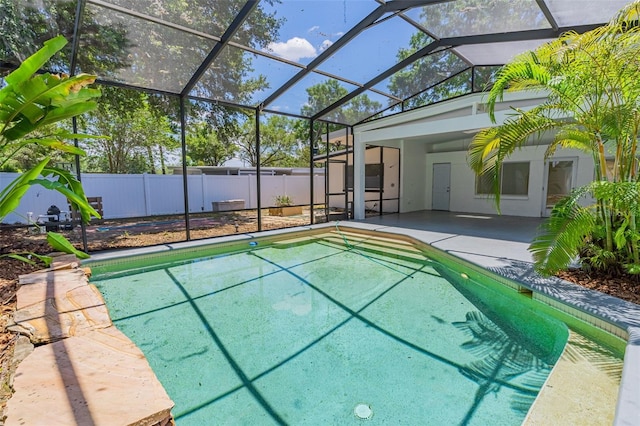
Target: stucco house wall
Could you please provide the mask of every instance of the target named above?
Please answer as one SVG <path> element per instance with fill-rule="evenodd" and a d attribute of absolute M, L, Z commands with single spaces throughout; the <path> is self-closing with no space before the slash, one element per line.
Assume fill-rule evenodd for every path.
<path fill-rule="evenodd" d="M 354 128 L 354 139 L 356 146 L 388 146 L 400 148 L 400 213 L 433 209 L 433 164 L 451 163 L 449 211 L 484 214 L 496 214 L 495 202 L 489 196 L 476 194 L 476 178 L 467 161 L 467 150 L 473 136 L 479 129 L 493 125 L 486 111 L 482 94 L 474 94 L 428 107 L 380 119 Z M 507 215 L 537 217 L 546 215 L 546 165 L 544 155 L 551 136 L 547 135 L 528 144 L 509 158 L 508 162 L 529 162 L 528 190 L 526 195 L 502 195 L 501 200 L 501 213 Z M 558 150 L 550 161 L 574 160 L 573 187 L 584 185 L 593 180 L 593 163 L 591 157 L 577 150 Z M 511 107 L 528 109 L 544 100 L 544 94 L 516 94 L 506 94 L 504 101 L 496 105 L 496 119 L 499 124 L 512 113 Z M 358 197 L 356 197 L 355 211 L 358 218 Z M 356 174 L 364 172 L 355 165 Z"/>

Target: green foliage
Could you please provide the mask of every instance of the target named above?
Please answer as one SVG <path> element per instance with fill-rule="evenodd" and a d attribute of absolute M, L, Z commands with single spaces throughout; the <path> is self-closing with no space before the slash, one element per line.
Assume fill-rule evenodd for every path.
<path fill-rule="evenodd" d="M 59 251 L 73 254 L 77 257 L 81 259 L 86 259 L 90 257 L 85 253 L 76 249 L 70 243 L 64 236 L 58 233 L 54 232 L 47 232 L 47 241 L 52 248 Z"/>
<path fill-rule="evenodd" d="M 609 24 L 583 34 L 569 32 L 533 51 L 522 54 L 500 69 L 488 97 L 489 114 L 495 123 L 495 106 L 507 91 L 542 91 L 548 94 L 547 101 L 527 111 L 514 109 L 501 125 L 480 131 L 473 140 L 468 151 L 469 164 L 476 174 L 488 176 L 496 184 L 502 162 L 532 138 L 553 130 L 555 136 L 545 152 L 545 158 L 552 157 L 558 148 L 573 148 L 592 154 L 595 182 L 577 190 L 555 206 L 530 248 L 538 270 L 543 273 L 553 274 L 578 258 L 583 267 L 618 273 L 640 273 L 640 235 L 637 230 L 640 196 L 637 144 L 640 126 L 637 101 L 640 97 L 640 60 L 637 47 L 640 43 L 640 28 L 637 24 L 640 13 L 640 1 L 636 0 L 621 10 Z M 585 206 L 587 194 L 596 202 Z M 496 190 L 496 203 L 499 210 L 500 197 Z M 614 167 L 607 168 L 610 161 Z"/>
<path fill-rule="evenodd" d="M 388 86 L 390 93 L 402 99 L 408 99 L 405 104 L 405 108 L 413 108 L 435 102 L 442 99 L 451 97 L 472 91 L 470 86 L 471 80 L 470 75 L 462 74 L 452 78 L 452 75 L 468 67 L 467 63 L 451 52 L 445 51 L 431 54 L 415 62 L 392 76 Z M 433 41 L 430 37 L 422 32 L 418 32 L 411 37 L 409 48 L 399 50 L 396 56 L 398 61 L 402 61 Z M 432 90 L 424 91 L 426 88 L 436 85 Z M 440 86 L 436 84 L 448 80 Z"/>
<path fill-rule="evenodd" d="M 111 87 L 104 87 L 102 96 L 95 110 L 83 118 L 84 125 L 97 133 L 110 135 L 110 138 L 97 138 L 86 142 L 85 146 L 91 158 L 84 164 L 86 170 L 92 172 L 121 173 L 156 173 L 156 167 L 163 167 L 167 155 L 175 151 L 179 145 L 178 140 L 171 128 L 171 124 L 168 117 L 158 106 L 151 101 L 151 96 L 144 92 Z"/>
<path fill-rule="evenodd" d="M 277 207 L 281 207 L 292 206 L 293 204 L 293 200 L 290 196 L 286 195 L 279 195 L 275 197 L 275 204 Z"/>
<path fill-rule="evenodd" d="M 32 259 L 35 258 L 42 262 L 47 267 L 52 263 L 53 258 L 49 256 L 39 255 L 34 253 L 26 252 L 24 253 L 9 253 L 1 255 L 0 254 L 0 258 L 9 258 L 21 261 L 32 265 L 36 265 L 36 262 Z"/>
<path fill-rule="evenodd" d="M 594 232 L 594 228 L 597 226 L 594 214 L 590 209 L 580 205 L 580 201 L 586 194 L 586 189 L 577 189 L 572 194 L 555 204 L 550 217 L 540 226 L 537 236 L 529 247 L 535 263 L 536 270 L 544 274 L 552 274 L 562 269 L 575 260 L 584 244 Z"/>
<path fill-rule="evenodd" d="M 95 108 L 96 104 L 93 99 L 100 95 L 100 91 L 86 87 L 94 82 L 95 76 L 84 74 L 73 76 L 58 75 L 47 73 L 35 74 L 52 56 L 66 45 L 67 41 L 61 35 L 44 43 L 44 47 L 25 60 L 20 67 L 4 78 L 5 85 L 0 91 L 0 166 L 10 164 L 14 157 L 28 148 L 38 147 L 44 154 L 33 167 L 26 170 L 0 192 L 0 221 L 16 209 L 24 195 L 31 186 L 38 185 L 60 192 L 76 206 L 81 213 L 83 221 L 88 222 L 91 216 L 99 217 L 98 213 L 90 206 L 79 181 L 67 171 L 51 165 L 51 153 L 61 153 L 83 155 L 83 151 L 67 143 L 68 139 L 90 137 L 85 135 L 73 134 L 55 125 L 56 124 Z M 57 245 L 66 252 L 77 254 L 75 249 L 68 243 Z M 44 134 L 41 129 L 49 129 Z M 61 240 L 56 237 L 54 241 Z"/>
<path fill-rule="evenodd" d="M 208 166 L 221 166 L 227 161 L 233 158 L 238 150 L 238 146 L 229 141 L 224 142 L 218 137 L 218 133 L 206 122 L 197 122 L 189 127 L 186 138 L 188 162 L 189 165 Z"/>
<path fill-rule="evenodd" d="M 270 115 L 260 122 L 260 150 L 259 157 L 261 166 L 268 167 L 287 167 L 308 166 L 308 162 L 304 164 L 299 163 L 300 153 L 304 142 L 298 141 L 295 127 L 298 120 L 279 115 Z M 254 168 L 258 163 L 258 154 L 256 148 L 256 142 L 255 119 L 252 117 L 243 124 L 241 136 L 236 140 L 240 158 Z"/>
<path fill-rule="evenodd" d="M 346 88 L 342 86 L 338 80 L 330 79 L 322 83 L 317 84 L 306 89 L 307 93 L 307 101 L 301 109 L 301 115 L 306 116 L 312 116 L 346 96 L 349 92 Z M 336 123 L 353 124 L 373 115 L 383 107 L 379 102 L 371 100 L 366 94 L 360 94 L 346 104 L 339 107 L 330 112 L 322 118 L 330 122 Z M 338 125 L 332 125 L 331 131 L 335 130 Z"/>
<path fill-rule="evenodd" d="M 77 4 L 76 0 L 48 0 L 30 1 L 0 0 L 0 57 L 7 62 L 18 65 L 41 47 L 43 43 L 59 34 L 72 35 L 74 26 Z M 117 70 L 130 66 L 129 50 L 133 45 L 127 38 L 127 29 L 120 23 L 106 23 L 96 16 L 95 9 L 89 7 L 84 9 L 82 20 L 82 28 L 83 36 L 81 44 L 82 54 L 77 56 L 78 67 L 85 72 L 98 73 L 106 76 Z M 71 49 L 67 46 L 48 59 L 45 68 L 69 73 L 68 65 L 70 61 Z"/>

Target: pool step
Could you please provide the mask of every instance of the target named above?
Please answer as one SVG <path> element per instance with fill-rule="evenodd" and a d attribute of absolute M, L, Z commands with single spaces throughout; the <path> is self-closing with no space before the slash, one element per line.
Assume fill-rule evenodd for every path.
<path fill-rule="evenodd" d="M 380 255 L 395 257 L 411 261 L 424 261 L 426 258 L 425 254 L 417 247 L 411 244 L 406 242 L 380 237 L 342 231 L 339 233 L 333 233 L 324 238 L 324 241 L 343 247 L 348 245 L 358 250 L 373 254 L 382 254 Z"/>

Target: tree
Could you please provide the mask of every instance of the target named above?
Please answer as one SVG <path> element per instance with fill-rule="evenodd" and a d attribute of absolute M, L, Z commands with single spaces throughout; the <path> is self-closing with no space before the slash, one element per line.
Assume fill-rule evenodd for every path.
<path fill-rule="evenodd" d="M 100 91 L 86 87 L 95 81 L 95 76 L 83 74 L 72 77 L 47 73 L 35 74 L 52 56 L 67 44 L 66 39 L 61 35 L 44 43 L 44 47 L 25 60 L 19 67 L 5 78 L 3 86 L 0 90 L 0 168 L 27 147 L 38 146 L 46 149 L 46 152 L 64 152 L 77 155 L 84 155 L 83 151 L 65 141 L 89 136 L 70 133 L 51 126 L 57 123 L 87 112 L 96 107 L 96 103 L 93 99 L 100 95 Z M 32 167 L 23 173 L 0 192 L 0 221 L 17 208 L 22 198 L 31 186 L 37 185 L 60 192 L 80 211 L 83 221 L 88 222 L 91 216 L 101 217 L 89 204 L 80 182 L 69 172 L 51 165 L 51 156 L 45 155 Z M 56 250 L 73 253 L 82 258 L 89 257 L 84 253 L 78 251 L 60 234 L 48 231 L 47 241 Z M 10 254 L 9 256 L 33 263 L 32 261 L 18 254 Z M 52 132 L 45 135 L 35 133 L 51 127 Z M 44 256 L 37 256 L 47 264 L 51 262 L 51 258 Z"/>
<path fill-rule="evenodd" d="M 583 267 L 622 273 L 640 274 L 639 234 L 637 228 L 637 218 L 640 213 L 640 191 L 637 144 L 640 128 L 640 116 L 636 103 L 640 96 L 640 60 L 637 48 L 640 38 L 640 28 L 637 24 L 640 13 L 640 0 L 622 9 L 609 24 L 581 35 L 571 31 L 531 52 L 524 53 L 502 68 L 488 97 L 490 116 L 495 123 L 494 107 L 505 91 L 548 91 L 547 101 L 527 111 L 518 109 L 499 126 L 482 130 L 475 136 L 469 149 L 469 162 L 476 174 L 488 176 L 493 182 L 496 204 L 499 209 L 499 174 L 504 160 L 534 136 L 549 131 L 555 132 L 555 137 L 548 147 L 544 157 L 551 157 L 558 147 L 581 149 L 593 157 L 595 181 L 575 190 L 567 197 L 555 205 L 550 217 L 541 228 L 541 232 L 530 246 L 538 271 L 549 275 L 564 268 L 579 255 Z M 594 198 L 596 203 L 588 204 L 587 194 Z"/>
<path fill-rule="evenodd" d="M 113 173 L 141 173 L 148 172 L 155 173 L 158 166 L 164 167 L 164 156 L 176 148 L 178 143 L 172 132 L 167 116 L 163 113 L 153 109 L 149 101 L 149 95 L 143 92 L 110 87 L 104 87 L 103 96 L 96 110 L 87 116 L 85 125 L 99 133 L 113 135 L 108 139 L 97 139 L 87 143 L 87 150 L 91 155 L 84 164 L 86 171 Z M 158 150 L 157 156 L 152 152 Z"/>
<path fill-rule="evenodd" d="M 301 144 L 296 136 L 294 125 L 295 121 L 284 116 L 278 115 L 270 115 L 265 122 L 260 123 L 260 151 L 259 159 L 261 166 L 268 167 L 293 167 L 302 165 L 295 160 L 298 158 L 298 152 L 301 148 Z M 256 148 L 255 120 L 252 118 L 246 121 L 242 127 L 242 133 L 237 142 L 239 149 L 241 159 L 253 167 L 257 166 L 258 162 L 258 156 Z M 308 166 L 308 163 L 301 166 Z"/>
<path fill-rule="evenodd" d="M 198 122 L 191 126 L 188 132 L 187 139 L 187 153 L 189 165 L 212 166 L 221 166 L 227 161 L 233 158 L 238 150 L 238 146 L 232 143 L 224 143 L 218 136 L 217 132 L 213 129 L 205 122 Z"/>
<path fill-rule="evenodd" d="M 449 37 L 535 29 L 547 26 L 548 22 L 536 2 L 524 2 L 508 0 L 485 0 L 481 2 L 474 0 L 458 0 L 447 2 L 439 2 L 423 6 L 419 22 L 433 34 L 439 37 Z"/>
<path fill-rule="evenodd" d="M 431 54 L 415 62 L 392 76 L 388 86 L 389 91 L 394 95 L 402 99 L 406 99 L 405 108 L 413 108 L 469 92 L 471 91 L 471 81 L 470 74 L 464 73 L 451 77 L 457 72 L 464 70 L 468 65 L 451 51 L 444 51 Z M 432 41 L 430 37 L 421 31 L 411 37 L 409 48 L 399 50 L 397 54 L 397 60 L 402 61 Z M 442 82 L 430 90 L 424 90 Z"/>
<path fill-rule="evenodd" d="M 10 0 L 0 0 L 0 58 L 4 61 L 17 65 L 34 52 L 47 40 L 60 34 L 71 40 L 73 33 L 77 1 L 43 0 L 36 2 L 29 2 Z M 79 41 L 78 67 L 85 72 L 91 72 L 105 76 L 116 70 L 131 66 L 127 54 L 132 44 L 123 25 L 109 25 L 99 24 L 92 9 L 86 7 L 82 21 L 82 36 Z M 45 67 L 50 70 L 69 73 L 70 56 L 71 50 L 67 47 L 49 59 Z"/>
<path fill-rule="evenodd" d="M 476 0 L 458 0 L 433 4 L 423 7 L 420 16 L 420 23 L 433 34 L 440 37 L 449 37 L 540 28 L 548 22 L 536 4 L 509 0 L 488 0 L 480 2 Z M 452 51 L 434 52 L 391 76 L 388 87 L 389 91 L 396 96 L 406 100 L 404 106 L 407 110 L 471 92 L 471 72 L 466 72 L 453 76 L 470 66 Z M 396 59 L 400 62 L 435 40 L 423 32 L 416 32 L 410 39 L 409 48 L 399 50 Z"/>
<path fill-rule="evenodd" d="M 301 109 L 301 115 L 306 116 L 312 116 L 350 93 L 335 79 L 330 79 L 325 82 L 317 84 L 306 89 L 308 98 L 306 103 Z M 370 100 L 366 94 L 362 94 L 352 99 L 349 103 L 338 107 L 321 118 L 334 123 L 354 124 L 369 116 L 373 115 L 383 107 L 379 102 Z"/>
<path fill-rule="evenodd" d="M 103 78 L 171 92 L 179 93 L 217 42 L 165 27 L 161 32 L 157 25 L 146 22 L 132 26 L 132 16 L 111 11 L 95 4 L 87 4 L 82 15 L 77 59 L 80 70 L 98 74 Z M 45 37 L 52 33 L 72 36 L 77 1 L 43 0 L 36 2 L 16 2 L 12 0 L 0 0 L 0 60 L 16 64 Z M 191 93 L 202 98 L 219 99 L 241 104 L 249 104 L 255 91 L 267 89 L 266 77 L 253 74 L 252 61 L 253 56 L 240 49 L 228 46 L 204 75 Z M 132 7 L 138 12 L 218 37 L 222 35 L 246 2 L 242 0 L 225 1 L 222 8 L 218 2 L 201 2 L 196 6 L 182 0 L 165 0 L 160 8 L 156 0 L 137 0 Z M 156 166 L 162 168 L 165 145 L 126 148 L 125 140 L 131 141 L 130 136 L 118 135 L 119 130 L 129 129 L 123 119 L 109 127 L 121 151 L 112 153 L 111 167 L 107 157 L 100 157 L 109 148 L 104 144 L 84 163 L 94 170 L 153 170 Z M 261 51 L 275 40 L 283 19 L 265 11 L 263 3 L 257 4 L 235 35 L 232 41 Z M 232 109 L 210 102 L 193 102 L 188 105 L 192 116 L 205 116 L 210 128 L 215 129 L 218 140 L 228 146 L 239 132 L 238 122 L 244 119 L 245 113 L 238 109 Z M 180 121 L 176 98 L 156 95 L 146 95 L 151 113 L 164 112 L 165 119 L 154 114 L 152 123 L 167 119 L 175 134 Z M 60 71 L 69 72 L 70 48 L 58 53 L 46 66 Z M 129 151 L 129 165 L 117 160 L 118 155 Z M 134 99 L 140 99 L 134 92 L 129 92 Z M 278 2 L 267 0 L 268 5 Z M 106 117 L 104 108 L 100 113 Z M 160 165 L 153 164 L 160 159 Z"/>
<path fill-rule="evenodd" d="M 328 122 L 315 121 L 314 125 L 312 141 L 309 145 L 310 135 L 309 122 L 305 120 L 298 120 L 294 125 L 296 137 L 302 145 L 299 151 L 298 163 L 307 168 L 311 151 L 310 146 L 314 147 L 314 154 L 325 152 L 325 143 L 322 139 L 329 133 L 344 129 L 345 124 L 354 124 L 374 115 L 383 107 L 380 103 L 372 100 L 365 94 L 360 94 L 346 104 L 338 107 L 322 118 Z M 336 79 L 330 79 L 323 83 L 317 84 L 306 89 L 308 97 L 306 104 L 301 109 L 301 115 L 312 116 L 350 93 Z M 329 151 L 337 151 L 345 147 L 340 144 L 333 144 L 329 146 Z"/>

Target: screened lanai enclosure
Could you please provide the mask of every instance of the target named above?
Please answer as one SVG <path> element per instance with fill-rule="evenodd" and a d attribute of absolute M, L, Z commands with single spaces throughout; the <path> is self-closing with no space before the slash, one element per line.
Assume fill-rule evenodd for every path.
<path fill-rule="evenodd" d="M 370 215 L 400 212 L 403 193 L 402 162 L 399 149 L 367 146 L 353 136 L 356 126 L 488 89 L 496 70 L 514 56 L 570 30 L 582 33 L 606 22 L 626 1 L 556 0 L 271 0 L 255 1 L 229 0 L 0 0 L 0 74 L 6 75 L 50 39 L 62 34 L 70 43 L 46 64 L 44 71 L 69 74 L 89 73 L 98 76 L 95 85 L 102 93 L 95 110 L 65 124 L 71 130 L 108 137 L 72 141 L 86 152 L 86 156 L 58 155 L 53 161 L 80 176 L 87 195 L 102 214 L 102 219 L 82 226 L 75 222 L 66 199 L 58 193 L 32 188 L 5 224 L 57 226 L 91 252 L 93 240 L 114 238 L 113 246 L 154 244 L 265 230 L 354 217 L 354 209 Z M 0 188 L 31 166 L 38 154 L 27 150 L 2 166 Z M 135 240 L 142 235 L 156 235 L 153 239 Z M 287 214 L 280 207 L 297 207 Z"/>

